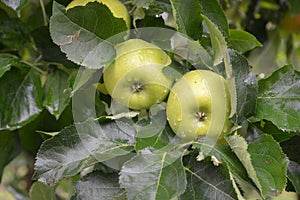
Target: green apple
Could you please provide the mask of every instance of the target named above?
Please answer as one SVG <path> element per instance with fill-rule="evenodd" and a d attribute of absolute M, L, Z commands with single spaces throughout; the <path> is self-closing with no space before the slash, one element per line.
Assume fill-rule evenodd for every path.
<path fill-rule="evenodd" d="M 129 13 L 127 9 L 124 5 L 123 3 L 122 3 L 118 0 L 72 0 L 74 1 L 70 2 L 66 8 L 67 10 L 76 6 L 85 6 L 87 3 L 96 1 L 105 5 L 110 9 L 114 16 L 114 17 L 118 18 L 122 18 L 125 22 L 128 29 L 130 28 L 130 18 Z"/>
<path fill-rule="evenodd" d="M 103 73 L 103 78 L 106 89 L 113 99 L 126 106 L 132 109 L 141 110 L 150 108 L 153 104 L 161 102 L 166 98 L 173 83 L 173 80 L 165 76 L 162 69 L 171 63 L 170 57 L 161 49 L 157 46 L 139 39 L 131 39 L 116 45 L 116 58 L 114 62 L 106 68 Z"/>
<path fill-rule="evenodd" d="M 228 120 L 230 112 L 230 94 L 226 80 L 221 76 L 211 71 L 205 70 L 193 70 L 184 75 L 175 83 L 170 92 L 166 108 L 167 118 L 171 128 L 179 137 L 186 141 L 192 140 L 199 135 L 206 134 L 216 139 L 225 132 L 229 131 L 231 124 L 229 120 Z"/>

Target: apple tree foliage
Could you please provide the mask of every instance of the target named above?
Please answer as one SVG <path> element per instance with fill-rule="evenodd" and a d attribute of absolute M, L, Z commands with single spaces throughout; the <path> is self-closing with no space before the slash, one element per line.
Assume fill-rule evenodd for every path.
<path fill-rule="evenodd" d="M 66 11 L 65 6 L 70 2 L 65 0 L 32 2 L 25 0 L 1 0 L 0 5 L 0 178 L 4 178 L 5 167 L 22 153 L 33 159 L 27 173 L 27 187 L 22 189 L 15 185 L 3 181 L 3 188 L 10 188 L 10 194 L 26 199 L 52 200 L 57 199 L 100 199 L 157 200 L 176 199 L 180 200 L 201 199 L 297 199 L 300 192 L 300 150 L 299 146 L 300 120 L 300 71 L 300 37 L 295 33 L 286 33 L 281 28 L 280 17 L 288 11 L 295 14 L 298 4 L 291 0 L 281 2 L 260 0 L 255 1 L 179 0 L 142 0 L 122 1 L 130 12 L 132 29 L 128 31 L 124 20 L 115 17 L 108 7 L 97 2 L 89 3 L 84 7 L 76 7 Z M 100 78 L 103 69 L 115 59 L 114 45 L 131 36 L 148 40 L 166 50 L 173 61 L 164 73 L 176 79 L 192 69 L 208 69 L 224 76 L 228 81 L 231 97 L 231 121 L 234 125 L 221 142 L 216 144 L 204 136 L 183 144 L 171 130 L 168 124 L 165 111 L 165 103 L 155 105 L 148 110 L 139 111 L 127 110 L 123 112 L 101 88 L 101 78 L 96 80 L 93 92 L 86 87 L 96 73 Z M 81 109 L 85 103 L 95 106 Z M 78 94 L 86 98 L 76 101 Z M 75 117 L 74 112 L 78 112 L 81 120 Z M 94 112 L 96 118 L 88 118 Z"/>

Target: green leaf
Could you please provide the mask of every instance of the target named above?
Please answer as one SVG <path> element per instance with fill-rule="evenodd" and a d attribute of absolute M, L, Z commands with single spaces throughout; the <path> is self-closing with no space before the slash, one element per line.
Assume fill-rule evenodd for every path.
<path fill-rule="evenodd" d="M 223 60 L 225 67 L 226 77 L 227 79 L 230 92 L 231 102 L 231 110 L 230 117 L 231 117 L 236 113 L 237 105 L 237 100 L 236 87 L 235 78 L 233 75 L 232 68 L 232 64 L 231 64 L 229 55 L 227 49 L 227 44 L 224 36 L 217 26 L 209 18 L 204 15 L 202 15 L 203 18 L 207 26 L 210 33 L 210 36 L 214 54 L 214 65 L 220 64 Z M 209 1 L 204 1 L 207 2 L 211 2 Z"/>
<path fill-rule="evenodd" d="M 112 122 L 98 125 L 95 121 L 87 121 L 87 122 L 70 126 L 65 128 L 57 135 L 44 142 L 41 146 L 36 158 L 34 179 L 38 179 L 40 181 L 49 185 L 53 185 L 63 178 L 66 177 L 74 176 L 85 168 L 93 165 L 96 163 L 104 161 L 122 155 L 128 154 L 133 148 L 132 142 L 133 144 L 134 131 L 129 129 L 130 128 L 125 129 L 125 125 L 121 122 Z"/>
<path fill-rule="evenodd" d="M 160 149 L 167 145 L 170 141 L 170 131 L 167 129 L 163 129 L 155 135 L 150 137 L 144 138 L 136 138 L 136 143 L 135 147 L 136 151 L 139 151 L 148 147 L 153 147 L 156 149 Z"/>
<path fill-rule="evenodd" d="M 142 153 L 134 157 L 123 165 L 120 174 L 120 179 L 119 181 L 122 188 L 125 188 L 129 200 L 137 199 L 145 199 L 149 200 L 160 199 L 171 199 L 176 197 L 183 193 L 186 187 L 186 181 L 184 168 L 182 162 L 182 151 L 172 151 L 166 152 L 160 151 L 156 151 L 151 153 L 142 152 Z"/>
<path fill-rule="evenodd" d="M 132 3 L 134 5 L 138 8 L 149 8 L 149 6 L 156 0 L 133 0 Z"/>
<path fill-rule="evenodd" d="M 275 196 L 285 189 L 286 182 L 286 173 L 287 169 L 288 161 L 286 157 L 283 153 L 278 143 L 269 135 L 261 135 L 251 143 L 248 145 L 242 136 L 235 135 L 225 138 L 233 150 L 239 158 L 247 170 L 249 176 L 260 190 L 261 194 L 264 198 L 271 196 Z"/>
<path fill-rule="evenodd" d="M 227 76 L 230 77 L 232 76 L 232 67 L 230 63 L 229 56 L 227 50 L 227 43 L 223 34 L 222 33 L 214 23 L 209 18 L 204 15 L 202 15 L 203 18 L 206 24 L 211 36 L 211 41 L 214 53 L 214 65 L 217 65 L 224 61 L 226 73 Z"/>
<path fill-rule="evenodd" d="M 300 194 L 300 164 L 296 163 L 297 162 L 290 161 L 290 162 L 287 169 L 288 169 L 287 174 L 288 178 L 292 183 L 297 193 Z"/>
<path fill-rule="evenodd" d="M 201 7 L 198 1 L 192 0 L 172 0 L 170 1 L 172 5 L 173 13 L 178 28 L 176 29 L 180 32 L 191 37 L 192 38 L 196 40 L 202 37 L 202 19 L 201 14 L 202 12 Z"/>
<path fill-rule="evenodd" d="M 284 152 L 290 160 L 294 161 L 298 163 L 300 163 L 300 156 L 299 158 L 300 152 L 300 148 L 298 148 L 300 140 L 300 135 L 298 134 L 290 139 L 281 143 L 281 146 Z"/>
<path fill-rule="evenodd" d="M 262 187 L 262 192 L 263 196 L 273 195 L 277 195 L 279 193 L 284 190 L 287 182 L 286 178 L 287 172 L 288 161 L 286 157 L 283 153 L 281 148 L 277 142 L 269 135 L 264 134 L 259 137 L 249 144 L 248 151 L 251 155 L 252 163 L 255 169 L 257 176 L 258 174 L 259 181 Z"/>
<path fill-rule="evenodd" d="M 166 114 L 165 109 L 164 107 L 160 108 L 158 108 L 159 110 L 158 111 L 154 111 L 154 106 L 150 109 L 150 118 L 149 120 L 143 119 L 137 122 L 136 127 L 137 130 L 136 141 L 135 149 L 138 151 L 150 146 L 157 148 L 161 148 L 169 143 L 167 134 L 165 130 L 166 122 Z"/>
<path fill-rule="evenodd" d="M 271 199 L 274 200 L 299 200 L 299 195 L 297 193 L 293 192 L 291 192 L 283 191 L 282 193 L 277 196 Z"/>
<path fill-rule="evenodd" d="M 9 54 L 0 54 L 0 78 L 2 77 L 4 73 L 10 70 L 12 65 L 16 64 L 18 62 L 18 58 L 13 55 Z"/>
<path fill-rule="evenodd" d="M 38 116 L 38 115 L 42 110 L 42 90 L 39 75 L 33 70 L 28 70 L 25 68 L 21 70 L 15 68 L 7 72 L 1 77 L 0 82 L 1 87 L 0 88 L 0 108 L 1 112 L 0 116 L 0 130 L 7 129 L 14 129 L 19 128 L 27 124 Z"/>
<path fill-rule="evenodd" d="M 262 47 L 262 44 L 251 34 L 245 31 L 241 30 L 232 30 L 232 28 L 229 32 L 229 46 L 234 49 L 240 53 L 244 53 L 256 47 Z"/>
<path fill-rule="evenodd" d="M 188 61 L 191 64 L 200 69 L 207 68 L 211 69 L 213 65 L 213 59 L 212 57 L 204 47 L 197 41 L 195 41 L 181 34 L 175 33 L 172 37 L 170 42 L 172 43 L 172 47 L 170 47 L 174 53 L 174 54 L 179 56 L 183 59 Z"/>
<path fill-rule="evenodd" d="M 232 135 L 234 136 L 226 137 L 226 140 L 231 148 L 240 160 L 246 169 L 248 174 L 248 175 L 256 185 L 261 192 L 261 190 L 262 186 L 261 186 L 256 173 L 254 167 L 251 162 L 251 156 L 247 150 L 248 149 L 248 145 L 245 139 L 240 136 L 236 135 Z"/>
<path fill-rule="evenodd" d="M 300 6 L 298 1 L 296 0 L 288 0 L 288 1 L 290 5 L 291 13 L 295 15 L 298 14 L 299 14 Z"/>
<path fill-rule="evenodd" d="M 234 66 L 233 69 L 233 74 L 235 82 L 236 88 L 237 101 L 236 114 L 234 118 L 235 122 L 239 124 L 241 123 L 248 118 L 254 115 L 256 100 L 258 89 L 258 84 L 255 76 L 250 70 L 250 66 L 245 57 L 241 55 L 234 51 L 230 51 L 230 53 L 229 53 L 232 66 Z"/>
<path fill-rule="evenodd" d="M 29 200 L 56 200 L 55 189 L 55 187 L 50 187 L 42 183 L 37 181 L 31 187 L 30 192 L 30 196 Z"/>
<path fill-rule="evenodd" d="M 225 165 L 228 171 L 231 173 L 232 177 L 242 190 L 244 195 L 249 193 L 253 194 L 257 194 L 258 192 L 254 185 L 252 185 L 252 183 L 243 165 L 239 159 L 233 152 L 231 148 L 227 145 L 223 144 L 210 144 L 209 142 L 205 141 L 205 138 L 198 138 L 193 144 L 193 148 L 198 149 L 200 153 L 199 154 L 197 158 L 197 160 L 203 160 L 206 156 L 211 156 L 212 160 L 212 161 L 216 162 L 215 159 L 217 159 L 220 163 Z M 236 191 L 240 192 L 238 188 L 236 188 Z"/>
<path fill-rule="evenodd" d="M 114 199 L 114 198 L 122 196 L 123 190 L 119 187 L 118 180 L 118 175 L 116 174 L 104 174 L 103 172 L 97 171 L 96 171 L 84 177 L 76 183 L 76 194 L 74 199 L 82 200 L 83 199 L 95 200 L 97 199 L 101 200 L 108 199 Z"/>
<path fill-rule="evenodd" d="M 48 75 L 47 78 L 44 88 L 45 98 L 44 96 L 43 106 L 47 108 L 48 111 L 58 119 L 64 110 L 68 105 L 70 101 L 70 94 L 66 93 L 65 91 L 68 87 L 68 76 L 63 72 L 59 70 L 55 70 Z"/>
<path fill-rule="evenodd" d="M 50 35 L 48 27 L 43 26 L 34 30 L 34 31 L 30 33 L 32 34 L 35 44 L 41 55 L 43 60 L 49 62 L 61 63 L 62 64 L 66 67 L 79 67 L 67 59 L 65 54 L 61 52 L 60 48 L 55 44 L 53 42 Z"/>
<path fill-rule="evenodd" d="M 79 6 L 69 9 L 66 13 L 65 7 L 55 2 L 53 4 L 53 14 L 50 20 L 50 34 L 55 44 L 60 45 L 62 51 L 67 54 L 68 59 L 80 65 L 95 69 L 101 68 L 112 62 L 115 56 L 115 50 L 112 44 L 104 40 L 110 38 L 110 42 L 116 43 L 124 40 L 126 33 L 127 28 L 124 20 L 119 18 L 115 18 L 109 9 L 104 5 L 97 2 L 88 3 L 86 6 Z M 70 35 L 76 36 L 76 39 L 70 39 Z"/>
<path fill-rule="evenodd" d="M 258 121 L 264 119 L 270 121 L 283 131 L 295 131 L 295 132 L 300 130 L 300 125 L 299 121 L 300 117 L 300 108 L 299 104 L 300 98 L 300 73 L 296 71 L 290 66 L 285 66 L 272 74 L 269 78 L 265 79 L 259 81 L 259 92 L 256 104 L 256 114 L 255 116 Z"/>
<path fill-rule="evenodd" d="M 27 4 L 28 0 L 1 0 L 9 7 L 10 7 L 16 11 L 19 11 Z"/>
<path fill-rule="evenodd" d="M 204 0 L 200 0 L 200 3 L 202 7 L 203 15 L 207 17 L 211 22 L 217 26 L 217 29 L 221 31 L 222 35 L 226 38 L 228 38 L 229 32 L 229 28 L 226 16 L 225 15 L 224 11 L 219 3 L 219 1 L 215 0 L 208 0 L 210 1 Z"/>
<path fill-rule="evenodd" d="M 0 17 L 0 44 L 2 44 L 7 48 L 10 50 L 19 50 L 23 48 L 30 42 L 31 36 L 29 32 L 28 28 L 21 20 L 17 19 L 1 19 Z"/>
<path fill-rule="evenodd" d="M 205 156 L 203 158 L 207 156 L 215 156 L 218 160 L 226 165 L 228 169 L 234 176 L 240 180 L 247 181 L 249 181 L 246 170 L 245 169 L 242 164 L 238 158 L 232 151 L 228 145 L 222 144 L 217 144 L 217 145 L 206 142 L 202 139 L 199 139 L 193 143 L 193 148 L 198 149 L 199 149 L 200 153 L 199 155 L 204 154 L 203 156 Z M 207 149 L 208 151 L 209 149 L 208 154 L 207 153 Z"/>
<path fill-rule="evenodd" d="M 255 127 L 250 127 L 253 125 L 249 124 L 248 130 L 250 128 L 255 128 L 253 129 L 260 128 L 258 129 L 264 133 L 266 133 L 272 135 L 273 138 L 278 142 L 283 142 L 288 140 L 292 138 L 293 136 L 298 135 L 300 134 L 300 132 L 288 132 L 280 130 L 279 128 L 269 121 L 264 121 L 262 122 L 260 121 L 255 123 Z M 253 131 L 250 132 L 252 133 L 256 132 L 255 130 Z M 293 138 L 292 141 L 294 141 Z M 297 142 L 294 143 L 297 144 Z M 292 151 L 294 151 L 293 149 Z"/>
<path fill-rule="evenodd" d="M 17 144 L 17 136 L 15 133 L 8 131 L 1 131 L 0 134 L 0 176 L 0 181 L 1 183 L 2 174 L 5 167 L 8 163 L 20 153 L 20 145 Z"/>
<path fill-rule="evenodd" d="M 225 166 L 222 165 L 218 167 L 209 162 L 204 161 L 198 162 L 193 158 L 192 158 L 189 163 L 186 169 L 187 177 L 188 182 L 186 192 L 180 196 L 179 200 L 201 199 L 205 200 L 218 199 L 227 200 L 231 200 L 238 199 L 234 189 L 228 172 Z"/>

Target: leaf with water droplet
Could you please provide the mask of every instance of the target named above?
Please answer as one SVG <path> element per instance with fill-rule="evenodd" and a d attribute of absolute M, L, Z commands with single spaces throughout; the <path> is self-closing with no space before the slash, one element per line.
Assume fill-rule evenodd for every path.
<path fill-rule="evenodd" d="M 259 91 L 256 106 L 256 113 L 255 117 L 257 121 L 264 120 L 264 119 L 270 121 L 274 124 L 280 129 L 285 131 L 296 132 L 300 130 L 300 125 L 299 121 L 300 117 L 300 73 L 294 70 L 292 66 L 285 66 L 272 74 L 269 78 L 260 80 L 259 83 Z"/>
<path fill-rule="evenodd" d="M 249 144 L 246 143 L 245 139 L 240 136 L 236 135 L 228 137 L 226 139 L 230 146 L 236 154 L 248 172 L 249 176 L 260 190 L 261 194 L 264 198 L 269 197 L 275 196 L 284 190 L 287 182 L 286 178 L 287 174 L 288 159 L 284 154 L 279 144 L 274 140 L 272 136 L 263 134 Z"/>
<path fill-rule="evenodd" d="M 236 113 L 233 119 L 236 123 L 240 124 L 246 119 L 252 116 L 253 116 L 254 113 L 258 86 L 255 75 L 250 71 L 250 67 L 248 62 L 246 58 L 243 56 L 234 51 L 230 51 L 229 54 L 231 62 L 234 67 L 233 70 L 233 74 L 236 87 L 236 96 L 237 100 Z"/>

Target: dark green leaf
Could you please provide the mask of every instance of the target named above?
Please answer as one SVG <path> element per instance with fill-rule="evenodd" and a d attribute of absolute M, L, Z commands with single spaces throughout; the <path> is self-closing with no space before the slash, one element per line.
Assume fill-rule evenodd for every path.
<path fill-rule="evenodd" d="M 133 0 L 132 3 L 133 4 L 139 8 L 149 8 L 149 6 L 156 0 Z"/>
<path fill-rule="evenodd" d="M 299 2 L 296 0 L 288 0 L 288 2 L 289 2 L 292 14 L 297 15 L 295 14 L 299 14 L 300 6 Z"/>
<path fill-rule="evenodd" d="M 47 108 L 48 111 L 58 119 L 64 110 L 68 105 L 70 101 L 70 93 L 65 92 L 65 89 L 69 88 L 68 87 L 68 76 L 63 72 L 59 70 L 56 70 L 47 76 L 47 79 L 44 88 L 45 98 L 44 96 L 43 106 Z"/>
<path fill-rule="evenodd" d="M 253 125 L 249 124 L 248 130 L 250 128 L 257 128 L 264 133 L 270 134 L 277 142 L 283 142 L 288 140 L 292 138 L 293 136 L 298 135 L 300 134 L 300 132 L 289 132 L 280 130 L 279 128 L 269 121 L 265 121 L 261 122 L 256 122 L 255 125 L 257 127 L 250 127 Z M 255 135 L 255 130 L 251 130 L 250 132 L 251 136 L 254 132 Z M 293 139 L 292 141 L 294 141 Z M 296 141 L 295 143 L 297 143 Z"/>
<path fill-rule="evenodd" d="M 186 169 L 187 177 L 188 182 L 186 192 L 181 196 L 180 196 L 179 200 L 189 200 L 193 199 L 202 200 L 229 200 L 238 199 L 234 189 L 228 172 L 225 166 L 222 165 L 217 167 L 212 164 L 213 163 L 203 161 L 199 162 L 196 161 L 195 158 L 191 158 L 191 159 Z"/>
<path fill-rule="evenodd" d="M 14 65 L 18 60 L 18 58 L 12 55 L 8 54 L 0 54 L 0 78 L 2 77 L 4 73 L 10 70 L 12 65 Z"/>
<path fill-rule="evenodd" d="M 0 129 L 14 129 L 19 128 L 27 124 L 31 121 L 36 118 L 38 114 L 42 111 L 42 90 L 40 80 L 40 76 L 33 70 L 28 70 L 25 68 L 21 70 L 15 68 L 7 72 L 1 77 L 0 82 L 1 87 L 0 88 L 0 108 L 1 112 L 0 116 Z"/>
<path fill-rule="evenodd" d="M 285 66 L 272 74 L 269 78 L 265 79 L 259 81 L 259 92 L 256 104 L 256 114 L 255 116 L 258 121 L 265 119 L 270 121 L 283 131 L 295 131 L 295 132 L 300 130 L 300 125 L 299 121 L 300 117 L 300 103 L 299 105 L 300 97 L 300 73 L 296 71 L 290 66 Z"/>
<path fill-rule="evenodd" d="M 114 198 L 122 196 L 123 190 L 119 187 L 118 180 L 118 175 L 116 174 L 105 174 L 101 172 L 97 171 L 99 172 L 94 172 L 86 176 L 77 182 L 76 187 L 76 194 L 75 199 L 82 200 L 103 200 L 114 199 Z"/>
<path fill-rule="evenodd" d="M 258 88 L 258 86 L 255 75 L 250 71 L 250 66 L 245 57 L 239 54 L 234 51 L 230 51 L 230 53 L 229 53 L 232 66 L 233 66 L 232 71 L 233 69 L 233 75 L 235 78 L 236 91 L 237 99 L 237 105 L 235 119 L 234 119 L 236 123 L 241 123 L 248 118 L 252 116 L 253 116 L 255 110 L 255 106 Z"/>
<path fill-rule="evenodd" d="M 286 178 L 288 161 L 286 157 L 283 153 L 278 143 L 269 135 L 264 134 L 249 144 L 248 148 L 248 152 L 250 153 L 253 165 L 256 173 L 258 177 L 260 183 L 262 187 L 262 195 L 266 197 L 267 196 L 273 196 L 278 194 L 284 190 L 287 182 Z"/>
<path fill-rule="evenodd" d="M 1 183 L 2 174 L 5 166 L 15 157 L 20 153 L 20 145 L 17 144 L 17 136 L 14 132 L 6 131 L 1 131 L 0 134 L 0 176 L 0 181 Z"/>
<path fill-rule="evenodd" d="M 24 7 L 28 1 L 29 0 L 2 0 L 6 5 L 10 7 L 16 11 L 20 11 L 22 7 Z"/>
<path fill-rule="evenodd" d="M 290 160 L 294 161 L 295 162 L 300 163 L 300 150 L 299 146 L 300 140 L 300 135 L 296 135 L 289 140 L 282 142 L 281 145 L 284 152 Z"/>
<path fill-rule="evenodd" d="M 136 124 L 137 128 L 137 136 L 135 148 L 138 151 L 150 146 L 158 148 L 165 146 L 168 142 L 166 136 L 167 138 L 167 134 L 164 131 L 166 123 L 166 113 L 164 108 L 160 109 L 155 113 L 150 112 L 150 120 L 146 120 L 144 119 L 140 121 Z M 152 109 L 153 111 L 153 106 Z"/>
<path fill-rule="evenodd" d="M 261 47 L 262 45 L 253 35 L 245 31 L 241 30 L 230 30 L 229 34 L 229 46 L 234 49 L 240 53 L 243 53 L 253 49 L 253 48 L 257 47 Z"/>
<path fill-rule="evenodd" d="M 68 59 L 76 63 L 90 68 L 94 68 L 98 69 L 105 66 L 110 63 L 111 63 L 115 55 L 115 51 L 113 45 L 103 40 L 113 36 L 109 42 L 120 42 L 127 33 L 125 32 L 127 28 L 124 20 L 119 18 L 115 18 L 109 9 L 104 5 L 97 2 L 89 3 L 85 6 L 78 6 L 70 9 L 66 13 L 65 7 L 55 2 L 53 4 L 53 14 L 50 20 L 50 30 L 51 36 L 55 44 L 60 45 L 63 52 L 67 54 Z M 76 37 L 76 39 L 70 38 L 70 34 Z"/>
<path fill-rule="evenodd" d="M 36 181 L 31 187 L 30 192 L 30 196 L 29 200 L 56 200 L 55 189 L 55 187 L 51 187 L 43 184 L 43 183 Z"/>
<path fill-rule="evenodd" d="M 57 135 L 43 143 L 36 158 L 34 178 L 44 183 L 52 185 L 64 177 L 74 176 L 85 168 L 94 164 L 100 162 L 122 155 L 128 154 L 133 149 L 132 146 L 134 134 L 134 131 L 127 128 L 124 133 L 125 126 L 120 122 L 112 122 L 100 125 L 93 121 L 87 121 L 87 122 L 70 126 L 64 129 Z"/>
<path fill-rule="evenodd" d="M 201 7 L 199 2 L 194 0 L 172 0 L 169 2 L 171 2 L 173 10 L 173 14 L 176 21 L 178 31 L 186 35 L 187 35 L 196 40 L 200 38 L 202 35 L 202 19 L 201 14 L 202 12 Z"/>
<path fill-rule="evenodd" d="M 165 129 L 163 129 L 155 135 L 150 137 L 144 138 L 136 138 L 136 142 L 135 149 L 138 151 L 144 149 L 148 147 L 153 147 L 157 149 L 160 149 L 168 144 L 170 141 L 169 142 L 168 131 Z"/>
<path fill-rule="evenodd" d="M 290 161 L 290 162 L 287 169 L 289 170 L 287 172 L 288 178 L 292 183 L 297 193 L 300 194 L 300 164 L 296 163 L 297 162 Z"/>
<path fill-rule="evenodd" d="M 269 135 L 263 134 L 256 139 L 248 145 L 245 140 L 245 139 L 237 135 L 226 137 L 227 141 L 235 153 L 243 164 L 247 171 L 249 176 L 256 185 L 259 190 L 264 198 L 273 196 L 277 195 L 285 189 L 286 181 L 287 183 L 286 177 L 288 161 L 286 157 L 283 153 L 278 143 Z"/>
<path fill-rule="evenodd" d="M 200 0 L 200 5 L 201 3 L 203 15 L 210 19 L 218 28 L 221 32 L 223 35 L 223 37 L 228 38 L 229 32 L 229 28 L 226 16 L 225 15 L 224 11 L 221 6 L 217 0 Z"/>
<path fill-rule="evenodd" d="M 59 47 L 53 43 L 52 39 L 51 39 L 48 27 L 40 27 L 31 33 L 35 42 L 35 44 L 40 52 L 44 61 L 60 63 L 67 67 L 73 66 L 76 67 L 77 65 L 67 59 L 65 54 L 61 52 Z"/>
<path fill-rule="evenodd" d="M 176 197 L 183 193 L 185 189 L 186 185 L 185 173 L 181 158 L 183 152 L 177 151 L 164 152 L 162 151 L 155 151 L 157 152 L 147 153 L 143 152 L 140 154 L 134 157 L 123 165 L 120 175 L 120 184 L 122 188 L 125 188 L 129 200 L 134 200 L 145 199 L 149 200 L 162 199 L 171 199 Z"/>
<path fill-rule="evenodd" d="M 165 27 L 164 22 L 165 21 L 161 18 L 158 18 L 154 16 L 151 16 L 147 15 L 144 18 L 140 19 L 136 19 L 136 26 L 139 27 Z"/>
<path fill-rule="evenodd" d="M 31 37 L 27 26 L 22 22 L 18 19 L 0 19 L 0 44 L 2 44 L 7 48 L 11 50 L 20 50 L 20 49 L 25 47 L 30 41 L 30 37 Z"/>
<path fill-rule="evenodd" d="M 225 165 L 228 170 L 243 192 L 245 194 L 251 193 L 252 194 L 257 194 L 259 193 L 253 184 L 248 176 L 247 172 L 243 165 L 239 159 L 233 152 L 231 148 L 227 145 L 223 144 L 210 144 L 204 140 L 203 139 L 205 138 L 199 138 L 199 142 L 198 140 L 193 143 L 193 147 L 199 150 L 199 154 L 197 158 L 197 160 L 202 160 L 207 156 L 211 156 L 212 160 L 217 164 L 220 163 Z M 240 193 L 239 189 L 235 189 L 238 190 Z"/>
<path fill-rule="evenodd" d="M 245 181 L 249 181 L 246 170 L 245 169 L 242 164 L 238 158 L 232 151 L 228 145 L 222 144 L 213 145 L 206 142 L 200 139 L 199 140 L 199 141 L 193 143 L 194 148 L 199 150 L 201 155 L 201 153 L 204 153 L 203 158 L 207 156 L 215 156 L 220 162 L 225 163 L 230 172 L 231 171 L 234 176 L 239 179 Z M 209 151 L 207 155 L 205 153 L 205 149 L 209 149 Z"/>
<path fill-rule="evenodd" d="M 164 1 L 153 1 L 150 6 L 149 13 L 147 14 L 151 15 L 151 11 L 155 11 L 156 15 L 157 13 L 161 13 L 165 12 L 169 14 L 172 14 L 172 6 L 169 1 L 170 0 L 166 0 Z"/>
<path fill-rule="evenodd" d="M 221 63 L 222 62 L 224 62 L 226 74 L 227 79 L 228 78 L 232 78 L 232 67 L 229 59 L 227 43 L 225 38 L 223 34 L 222 34 L 220 30 L 214 22 L 204 15 L 202 15 L 202 16 L 211 36 L 211 43 L 213 51 L 214 56 L 213 61 L 214 59 L 213 65 L 217 65 Z"/>
<path fill-rule="evenodd" d="M 170 42 L 172 43 L 172 47 L 169 47 L 173 50 L 172 51 L 174 54 L 179 56 L 183 59 L 187 61 L 191 64 L 200 69 L 207 68 L 211 69 L 213 65 L 213 59 L 212 57 L 204 47 L 197 41 L 192 40 L 189 38 L 181 34 L 175 33 L 172 37 Z"/>

